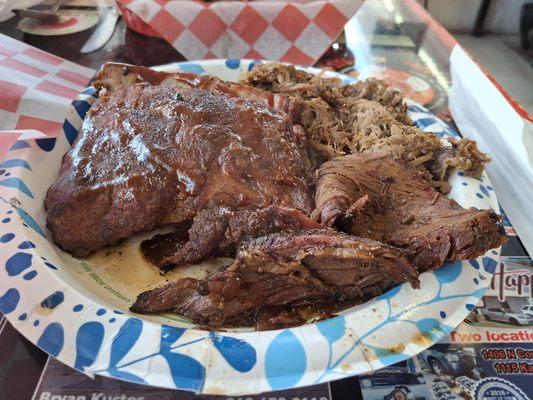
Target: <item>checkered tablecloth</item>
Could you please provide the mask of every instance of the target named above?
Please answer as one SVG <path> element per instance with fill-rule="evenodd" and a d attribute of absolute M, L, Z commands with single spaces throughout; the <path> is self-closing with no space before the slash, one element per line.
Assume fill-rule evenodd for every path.
<path fill-rule="evenodd" d="M 33 47 L 4 35 L 0 34 L 0 161 L 12 145 L 19 139 L 55 137 L 61 133 L 64 117 L 69 104 L 86 85 L 96 71 L 83 67 Z"/>
<path fill-rule="evenodd" d="M 118 0 L 122 4 L 139 17 L 186 58 L 190 60 L 217 58 L 249 58 L 288 62 L 305 65 L 313 65 L 340 34 L 348 20 L 353 16 L 364 0 L 332 0 L 326 1 L 306 0 L 294 1 L 214 2 L 170 0 Z"/>

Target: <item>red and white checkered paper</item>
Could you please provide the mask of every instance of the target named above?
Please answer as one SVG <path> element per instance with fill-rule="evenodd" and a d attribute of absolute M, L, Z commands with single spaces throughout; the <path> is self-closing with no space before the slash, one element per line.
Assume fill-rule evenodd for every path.
<path fill-rule="evenodd" d="M 364 0 L 337 0 L 321 1 L 311 0 L 289 1 L 224 1 L 214 2 L 170 0 L 120 0 L 123 4 L 157 32 L 188 60 L 216 58 L 248 58 L 290 62 L 305 65 L 313 65 L 341 33 L 347 21 L 353 16 Z"/>
<path fill-rule="evenodd" d="M 70 103 L 87 84 L 96 71 L 92 69 L 83 67 L 38 49 L 4 35 L 0 34 L 0 161 L 17 139 L 29 139 L 58 136 L 62 130 L 63 121 Z"/>

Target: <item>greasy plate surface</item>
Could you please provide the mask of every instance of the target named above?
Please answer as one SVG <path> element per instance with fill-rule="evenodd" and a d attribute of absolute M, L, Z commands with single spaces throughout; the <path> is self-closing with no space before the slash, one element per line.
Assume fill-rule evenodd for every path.
<path fill-rule="evenodd" d="M 64 135 L 57 139 L 18 142 L 0 165 L 0 308 L 14 326 L 30 340 L 65 363 L 88 374 L 99 374 L 157 386 L 193 390 L 197 392 L 229 395 L 248 394 L 288 387 L 303 386 L 367 372 L 408 358 L 428 347 L 448 333 L 466 317 L 480 299 L 489 283 L 499 257 L 499 250 L 493 250 L 475 260 L 455 263 L 421 275 L 421 290 L 414 290 L 406 283 L 367 303 L 345 311 L 339 316 L 322 322 L 295 328 L 264 332 L 252 332 L 246 329 L 212 333 L 195 329 L 188 321 L 174 315 L 148 317 L 129 313 L 128 308 L 137 293 L 165 280 L 140 258 L 136 244 L 142 238 L 134 238 L 119 247 L 102 251 L 86 260 L 74 259 L 56 247 L 45 232 L 45 217 L 42 201 L 48 187 L 56 177 L 62 156 L 70 146 L 94 97 L 94 89 L 89 88 L 75 100 L 65 120 Z M 498 203 L 487 176 L 477 180 L 454 173 L 451 178 L 452 190 L 450 195 L 464 207 L 492 208 L 498 211 Z M 254 63 L 244 60 L 214 60 L 165 66 L 164 70 L 214 74 L 225 80 L 235 80 Z M 455 134 L 448 126 L 420 106 L 410 105 L 410 115 L 419 127 L 442 136 Z M 200 276 L 222 264 L 218 261 L 176 271 L 174 277 L 183 274 Z"/>

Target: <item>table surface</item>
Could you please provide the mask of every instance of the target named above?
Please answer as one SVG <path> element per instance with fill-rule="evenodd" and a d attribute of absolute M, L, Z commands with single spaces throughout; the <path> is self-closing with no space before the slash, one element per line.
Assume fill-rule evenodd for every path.
<path fill-rule="evenodd" d="M 346 25 L 344 33 L 320 60 L 318 65 L 331 67 L 355 77 L 364 78 L 371 75 L 383 78 L 410 98 L 422 104 L 453 125 L 447 105 L 447 94 L 451 85 L 449 66 L 450 47 L 445 34 L 429 20 L 423 9 L 413 1 L 385 0 L 367 0 L 356 15 Z M 0 325 L 0 399 L 53 399 L 52 395 L 70 396 L 81 399 L 115 398 L 134 399 L 176 399 L 215 396 L 196 396 L 189 393 L 151 388 L 99 377 L 93 380 L 65 366 L 48 356 L 17 333 L 2 315 Z M 406 399 L 436 399 L 469 398 L 469 393 L 462 383 L 466 380 L 456 371 L 446 371 L 437 376 L 435 369 L 422 354 L 391 370 L 365 377 L 353 377 L 317 386 L 261 395 L 251 398 L 296 399 L 384 399 L 401 385 L 410 389 Z M 81 54 L 79 50 L 95 28 L 69 35 L 50 37 L 25 34 L 17 29 L 18 16 L 0 23 L 0 32 L 51 53 L 96 70 L 106 61 L 116 61 L 150 66 L 185 60 L 178 52 L 164 41 L 140 35 L 128 29 L 121 19 L 111 39 L 102 49 L 90 54 Z M 473 312 L 471 321 L 463 323 L 446 341 L 454 344 L 437 344 L 429 351 L 444 353 L 470 350 L 482 372 L 476 375 L 471 371 L 462 372 L 465 378 L 479 380 L 482 375 L 504 377 L 520 387 L 522 379 L 531 378 L 521 389 L 533 394 L 531 379 L 532 367 L 522 375 L 501 373 L 497 365 L 488 363 L 487 351 L 492 349 L 486 339 L 474 345 L 458 345 L 458 334 L 463 331 L 485 333 L 489 339 L 492 332 L 519 332 L 523 330 L 533 333 L 531 327 L 513 327 L 501 322 L 489 322 L 479 313 Z M 520 301 L 532 298 L 533 264 L 511 226 L 507 223 L 508 243 L 503 247 L 498 279 L 506 291 L 511 291 Z M 493 296 L 485 296 L 482 307 L 514 308 L 511 298 L 494 300 Z M 519 346 L 532 349 L 531 340 L 527 340 Z M 506 281 L 502 283 L 506 274 L 515 280 L 515 285 Z M 516 348 L 516 343 L 504 341 L 504 346 Z M 523 286 L 518 287 L 521 277 L 525 277 Z M 442 391 L 442 383 L 449 388 Z"/>

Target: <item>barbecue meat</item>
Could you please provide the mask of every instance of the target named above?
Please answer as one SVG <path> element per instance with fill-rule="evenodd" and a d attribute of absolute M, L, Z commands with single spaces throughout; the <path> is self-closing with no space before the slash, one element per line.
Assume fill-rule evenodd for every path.
<path fill-rule="evenodd" d="M 199 78 L 197 82 L 187 73 L 188 85 L 176 80 L 179 74 L 166 74 L 172 77 L 155 85 L 145 80 L 105 89 L 88 112 L 79 135 L 71 150 L 64 156 L 58 178 L 49 189 L 44 202 L 47 213 L 47 226 L 57 244 L 74 255 L 81 256 L 135 234 L 152 230 L 161 226 L 189 220 L 204 208 L 223 206 L 237 209 L 245 207 L 267 207 L 274 204 L 295 209 L 308 216 L 314 206 L 311 182 L 311 165 L 307 156 L 305 135 L 294 127 L 292 114 L 281 110 L 291 102 L 273 109 L 269 104 L 272 94 L 265 94 L 263 101 L 259 101 L 260 91 L 235 84 L 228 84 L 229 95 L 223 94 L 224 83 L 216 78 L 210 79 L 213 88 L 206 84 L 204 89 L 189 86 L 207 81 Z"/>
<path fill-rule="evenodd" d="M 197 264 L 210 258 L 221 257 L 234 257 L 238 245 L 247 239 L 281 231 L 320 228 L 319 224 L 297 210 L 278 206 L 271 206 L 263 209 L 253 208 L 234 210 L 223 207 L 206 209 L 202 211 L 194 218 L 192 226 L 185 236 L 181 230 L 162 235 L 157 235 L 141 244 L 141 249 L 145 257 L 164 272 L 177 265 L 184 264 Z"/>
<path fill-rule="evenodd" d="M 242 82 L 274 93 L 288 95 L 299 102 L 300 112 L 299 122 L 308 134 L 312 158 L 317 167 L 324 161 L 343 155 L 361 152 L 386 151 L 395 158 L 416 167 L 426 174 L 428 180 L 444 194 L 450 190 L 447 178 L 452 167 L 456 167 L 469 176 L 479 177 L 490 158 L 479 150 L 474 141 L 466 139 L 449 139 L 447 143 L 434 134 L 422 131 L 414 126 L 407 114 L 407 107 L 400 92 L 389 88 L 384 81 L 369 79 L 346 85 L 340 78 L 328 78 L 322 74 L 316 75 L 289 65 L 268 63 L 255 66 L 252 71 L 243 76 Z"/>
<path fill-rule="evenodd" d="M 317 189 L 315 199 L 317 208 L 313 213 L 313 217 L 326 226 L 334 226 L 350 234 L 377 240 L 405 250 L 410 260 L 420 272 L 439 267 L 448 262 L 474 258 L 503 243 L 505 239 L 504 231 L 500 222 L 500 218 L 493 210 L 464 209 L 455 202 L 434 190 L 419 172 L 394 160 L 388 154 L 366 153 L 340 157 L 323 164 L 318 171 Z"/>
<path fill-rule="evenodd" d="M 295 119 L 298 119 L 303 103 L 283 94 L 278 94 L 260 90 L 248 85 L 224 81 L 214 76 L 189 73 L 173 73 L 163 72 L 140 66 L 117 63 L 107 63 L 97 74 L 93 83 L 95 88 L 108 92 L 139 83 L 144 83 L 156 86 L 174 86 L 203 89 L 211 93 L 228 97 L 239 98 L 244 98 L 258 102 L 265 106 L 288 114 Z"/>
<path fill-rule="evenodd" d="M 269 318 L 277 321 L 294 320 L 286 311 L 298 307 L 324 305 L 340 301 L 362 302 L 380 294 L 399 283 L 408 281 L 417 286 L 417 271 L 406 261 L 401 250 L 370 240 L 351 236 L 328 229 L 317 229 L 294 232 L 281 232 L 250 240 L 238 250 L 235 263 L 225 267 L 202 280 L 186 278 L 140 294 L 131 310 L 140 313 L 155 313 L 172 310 L 184 315 L 197 323 L 217 327 L 256 323 L 259 315 L 270 314 Z"/>

